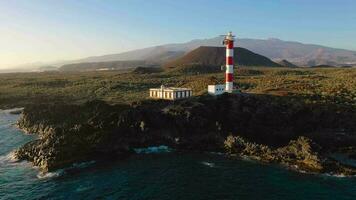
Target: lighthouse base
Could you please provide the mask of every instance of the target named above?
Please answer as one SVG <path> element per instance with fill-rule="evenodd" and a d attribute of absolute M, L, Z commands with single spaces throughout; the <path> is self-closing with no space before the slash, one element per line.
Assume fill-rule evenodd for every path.
<path fill-rule="evenodd" d="M 225 93 L 225 84 L 221 84 L 217 85 L 208 85 L 208 94 L 213 95 L 220 95 L 224 93 Z"/>
<path fill-rule="evenodd" d="M 220 95 L 226 93 L 233 93 L 231 94 L 241 93 L 241 91 L 236 89 L 234 89 L 231 91 L 227 91 L 226 89 L 226 85 L 224 84 L 219 84 L 217 85 L 208 85 L 208 94 L 215 96 Z"/>

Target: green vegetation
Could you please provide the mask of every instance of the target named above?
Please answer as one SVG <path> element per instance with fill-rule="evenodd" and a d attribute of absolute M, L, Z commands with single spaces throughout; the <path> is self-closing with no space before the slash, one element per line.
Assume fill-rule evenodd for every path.
<path fill-rule="evenodd" d="M 224 72 L 220 72 L 202 71 L 198 73 L 191 73 L 190 70 L 186 69 L 182 71 L 177 71 L 171 70 L 163 72 L 151 73 L 140 73 L 120 71 L 65 72 L 22 73 L 12 74 L 0 74 L 0 108 L 22 106 L 31 104 L 44 103 L 82 103 L 87 101 L 96 99 L 103 100 L 111 104 L 122 103 L 129 103 L 147 98 L 148 96 L 148 89 L 152 87 L 158 87 L 162 84 L 169 86 L 184 87 L 192 87 L 195 95 L 200 95 L 206 93 L 207 84 L 224 83 Z M 343 106 L 356 106 L 356 69 L 351 68 L 313 69 L 306 69 L 245 67 L 236 69 L 235 74 L 235 83 L 241 91 L 250 93 L 269 94 L 294 98 L 301 98 L 308 103 L 322 103 L 335 104 Z"/>

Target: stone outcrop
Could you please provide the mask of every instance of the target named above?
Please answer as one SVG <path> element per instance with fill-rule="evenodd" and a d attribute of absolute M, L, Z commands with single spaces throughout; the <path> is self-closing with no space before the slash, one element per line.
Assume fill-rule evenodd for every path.
<path fill-rule="evenodd" d="M 291 140 L 287 146 L 274 149 L 268 146 L 250 142 L 239 136 L 228 136 L 224 142 L 225 148 L 229 154 L 232 156 L 236 155 L 253 159 L 269 163 L 279 163 L 296 170 L 300 170 L 308 172 L 321 173 L 352 175 L 356 175 L 356 169 L 351 167 L 345 166 L 338 162 L 329 158 L 325 152 L 322 152 L 322 147 L 312 141 L 308 138 L 301 136 L 295 140 Z"/>

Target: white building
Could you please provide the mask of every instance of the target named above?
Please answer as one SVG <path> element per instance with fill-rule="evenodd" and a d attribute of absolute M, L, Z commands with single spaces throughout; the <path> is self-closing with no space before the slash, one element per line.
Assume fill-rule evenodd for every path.
<path fill-rule="evenodd" d="M 164 87 L 162 84 L 161 88 L 151 88 L 149 91 L 150 98 L 161 99 L 173 100 L 187 98 L 191 97 L 193 95 L 192 90 L 193 89 L 187 88 L 182 88 L 168 87 Z"/>
<path fill-rule="evenodd" d="M 225 84 L 221 84 L 219 85 L 208 85 L 208 94 L 213 95 L 220 95 L 224 93 L 225 91 L 226 86 Z"/>

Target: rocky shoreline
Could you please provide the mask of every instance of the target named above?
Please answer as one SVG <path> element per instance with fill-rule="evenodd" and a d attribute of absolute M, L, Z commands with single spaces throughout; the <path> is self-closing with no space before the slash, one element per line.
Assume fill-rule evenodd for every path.
<path fill-rule="evenodd" d="M 75 162 L 90 160 L 111 159 L 122 159 L 135 152 L 132 149 L 151 146 L 166 145 L 178 150 L 193 151 L 212 151 L 225 152 L 232 156 L 243 156 L 269 163 L 279 163 L 288 167 L 303 170 L 309 172 L 354 175 L 356 171 L 353 167 L 347 166 L 327 156 L 346 148 L 350 150 L 356 148 L 356 125 L 353 121 L 356 115 L 351 108 L 343 108 L 327 105 L 305 104 L 298 101 L 263 95 L 228 94 L 217 97 L 204 96 L 175 102 L 149 100 L 135 103 L 131 105 L 109 105 L 100 101 L 89 102 L 83 105 L 70 105 L 64 104 L 27 106 L 24 110 L 22 115 L 17 124 L 19 128 L 30 134 L 38 134 L 39 138 L 24 145 L 15 152 L 18 159 L 30 161 L 44 171 L 51 171 L 68 166 Z"/>
<path fill-rule="evenodd" d="M 231 156 L 236 156 L 245 157 L 267 163 L 277 163 L 297 171 L 313 173 L 321 173 L 335 175 L 356 175 L 356 167 L 347 166 L 337 161 L 332 159 L 322 152 L 322 148 L 317 144 L 308 138 L 301 136 L 295 140 L 291 140 L 288 145 L 276 149 L 272 149 L 268 146 L 249 142 L 238 136 L 229 136 L 224 143 L 227 150 Z"/>

